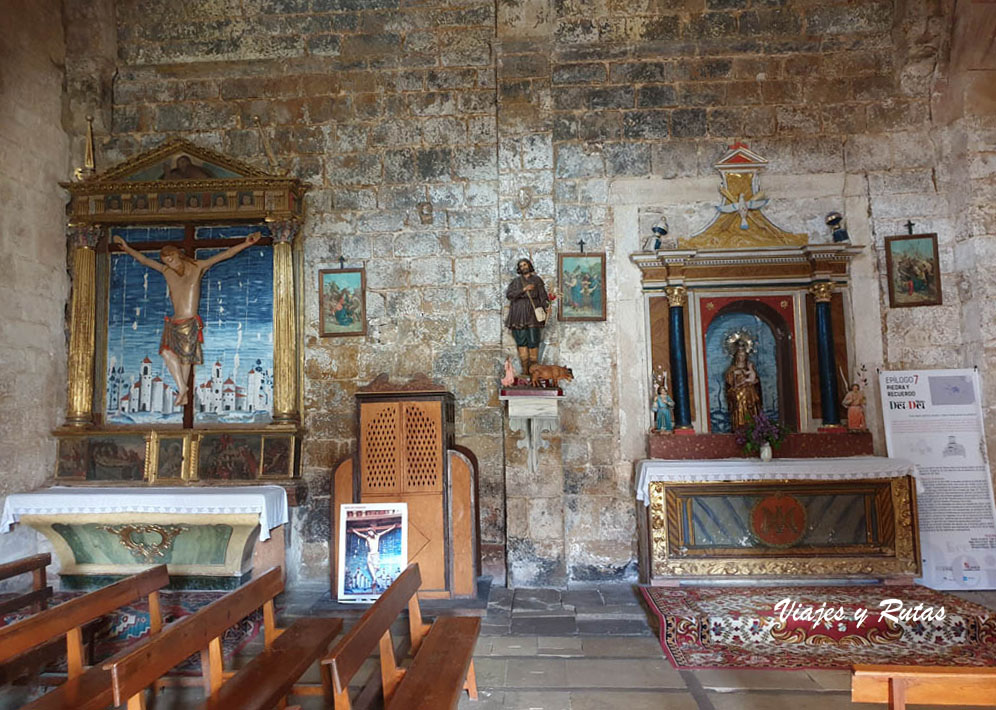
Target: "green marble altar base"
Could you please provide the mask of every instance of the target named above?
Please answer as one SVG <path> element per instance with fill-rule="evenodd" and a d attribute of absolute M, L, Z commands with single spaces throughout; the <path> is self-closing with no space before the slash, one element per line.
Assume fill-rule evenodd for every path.
<path fill-rule="evenodd" d="M 253 573 L 249 572 L 239 577 L 185 576 L 171 576 L 170 584 L 165 588 L 171 590 L 228 591 L 239 588 L 251 579 Z M 60 574 L 60 581 L 63 590 L 93 591 L 126 578 L 128 576 L 114 575 L 74 575 Z"/>
<path fill-rule="evenodd" d="M 20 522 L 43 534 L 51 543 L 61 563 L 60 573 L 67 587 L 82 589 L 92 585 L 85 578 L 93 580 L 128 576 L 160 564 L 166 563 L 174 588 L 199 589 L 221 589 L 234 588 L 251 573 L 253 550 L 260 533 L 258 514 L 176 514 L 157 512 L 153 513 L 37 514 L 21 516 Z"/>

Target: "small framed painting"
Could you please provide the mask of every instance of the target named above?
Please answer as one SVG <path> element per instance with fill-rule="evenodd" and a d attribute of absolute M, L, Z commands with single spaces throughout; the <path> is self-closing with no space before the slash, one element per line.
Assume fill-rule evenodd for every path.
<path fill-rule="evenodd" d="M 319 271 L 319 281 L 320 337 L 365 335 L 367 331 L 365 304 L 365 270 L 361 268 L 355 269 L 332 269 Z"/>
<path fill-rule="evenodd" d="M 340 602 L 370 603 L 376 600 L 407 566 L 407 503 L 376 503 L 372 504 L 340 504 L 338 520 L 338 536 L 337 597 Z"/>
<path fill-rule="evenodd" d="M 941 279 L 937 240 L 937 234 L 921 234 L 886 237 L 885 244 L 888 290 L 890 307 L 894 308 L 938 305 L 942 305 Z"/>
<path fill-rule="evenodd" d="M 605 253 L 558 253 L 559 305 L 558 318 L 562 321 L 605 321 L 606 317 Z"/>

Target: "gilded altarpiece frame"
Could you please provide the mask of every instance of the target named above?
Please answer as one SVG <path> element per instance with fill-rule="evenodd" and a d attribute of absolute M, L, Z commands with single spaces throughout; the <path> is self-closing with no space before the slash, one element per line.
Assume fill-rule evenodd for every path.
<path fill-rule="evenodd" d="M 297 479 L 300 446 L 299 329 L 300 249 L 296 240 L 303 220 L 303 197 L 308 187 L 298 179 L 270 173 L 184 140 L 173 140 L 121 164 L 62 185 L 70 194 L 68 236 L 71 242 L 73 280 L 66 424 L 54 432 L 60 443 L 56 479 L 80 482 L 143 481 L 150 484 L 281 482 L 293 483 Z M 194 417 L 195 408 L 204 406 L 191 389 L 193 404 L 184 409 L 182 425 L 173 417 L 161 425 L 138 418 L 134 422 L 114 423 L 108 414 L 108 330 L 111 253 L 124 249 L 112 236 L 139 232 L 148 228 L 151 247 L 128 242 L 135 250 L 152 249 L 148 258 L 155 261 L 156 252 L 178 232 L 189 257 L 207 258 L 255 232 L 263 236 L 240 256 L 256 250 L 269 270 L 264 277 L 266 308 L 272 311 L 272 331 L 268 325 L 262 342 L 272 341 L 272 356 L 241 364 L 252 378 L 218 397 L 250 397 L 258 391 L 257 416 Z M 158 388 L 165 403 L 170 381 L 164 374 Z M 211 368 L 207 359 L 193 371 Z M 216 271 L 215 288 L 225 272 Z M 120 469 L 117 477 L 105 474 Z"/>
<path fill-rule="evenodd" d="M 761 481 L 748 484 L 710 482 L 688 483 L 653 481 L 649 484 L 649 507 L 646 514 L 650 540 L 650 583 L 663 583 L 676 578 L 728 576 L 866 576 L 895 577 L 920 574 L 915 484 L 911 476 L 884 479 L 851 480 L 835 482 Z M 729 533 L 741 536 L 738 544 L 705 545 L 694 533 L 695 502 L 702 500 L 720 501 L 726 506 L 734 498 L 751 499 L 747 515 Z M 856 524 L 851 537 L 834 543 L 805 544 L 806 537 L 820 521 L 805 514 L 807 499 L 818 502 L 843 496 L 860 498 L 860 506 L 847 512 Z M 790 505 L 799 509 L 796 532 L 780 540 L 778 534 L 793 527 Z M 764 510 L 769 501 L 779 501 L 783 506 Z"/>

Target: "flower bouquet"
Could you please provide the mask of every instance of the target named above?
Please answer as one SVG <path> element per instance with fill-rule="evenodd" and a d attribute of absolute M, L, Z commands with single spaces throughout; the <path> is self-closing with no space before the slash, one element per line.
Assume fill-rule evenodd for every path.
<path fill-rule="evenodd" d="M 777 420 L 772 420 L 763 412 L 759 412 L 756 416 L 750 419 L 746 424 L 735 431 L 736 441 L 738 445 L 742 446 L 745 455 L 750 456 L 761 453 L 764 447 L 777 448 L 785 439 L 787 431 Z"/>

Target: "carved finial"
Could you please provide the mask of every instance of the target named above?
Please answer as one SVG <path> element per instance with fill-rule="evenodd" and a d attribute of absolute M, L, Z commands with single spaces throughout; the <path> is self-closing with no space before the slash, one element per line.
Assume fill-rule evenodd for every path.
<path fill-rule="evenodd" d="M 93 129 L 93 122 L 94 118 L 91 114 L 86 116 L 87 126 L 87 131 L 85 149 L 84 165 L 75 169 L 73 174 L 75 180 L 81 181 L 95 174 L 95 167 Z"/>
<path fill-rule="evenodd" d="M 267 133 L 263 129 L 260 119 L 258 115 L 254 115 L 253 120 L 258 130 L 269 165 L 272 170 L 279 175 L 284 175 L 287 171 L 279 167 L 271 147 Z"/>

